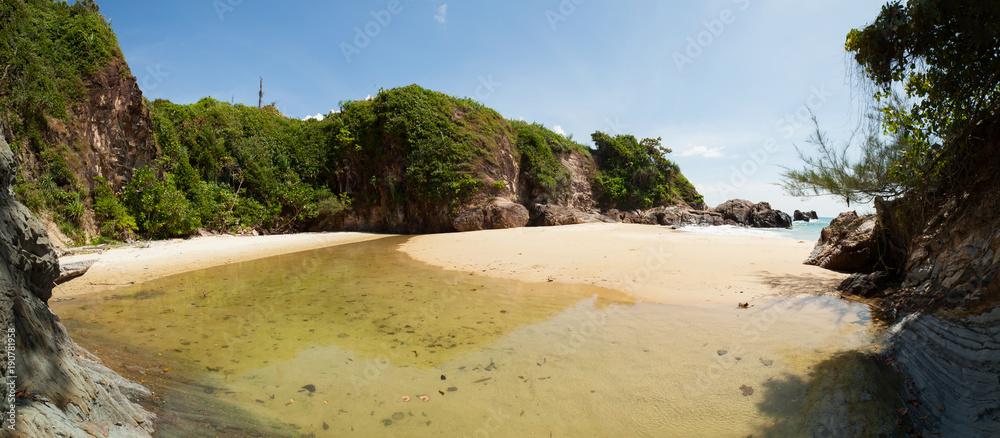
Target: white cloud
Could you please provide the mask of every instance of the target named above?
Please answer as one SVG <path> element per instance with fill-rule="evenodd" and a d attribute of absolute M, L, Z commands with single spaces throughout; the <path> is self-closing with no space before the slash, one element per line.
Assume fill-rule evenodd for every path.
<path fill-rule="evenodd" d="M 441 23 L 446 23 L 446 17 L 448 5 L 449 4 L 445 3 L 438 8 L 434 17 L 437 22 Z"/>
<path fill-rule="evenodd" d="M 566 136 L 566 133 L 562 127 L 558 125 L 555 125 L 552 130 L 554 132 L 562 136 Z"/>
<path fill-rule="evenodd" d="M 687 149 L 679 154 L 682 157 L 697 156 L 701 156 L 707 158 L 719 158 L 723 157 L 722 151 L 724 147 L 713 148 L 709 148 L 706 146 L 694 146 Z"/>
<path fill-rule="evenodd" d="M 303 118 L 302 120 L 316 120 L 321 121 L 325 119 L 325 115 L 321 113 L 319 113 L 315 115 L 310 115 Z M 328 114 L 335 114 L 341 112 L 338 110 L 334 110 L 332 108 Z"/>

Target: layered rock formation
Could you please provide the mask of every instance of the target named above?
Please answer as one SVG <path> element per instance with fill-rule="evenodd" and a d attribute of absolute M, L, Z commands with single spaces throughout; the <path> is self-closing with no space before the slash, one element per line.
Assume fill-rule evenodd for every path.
<path fill-rule="evenodd" d="M 134 402 L 137 397 L 149 396 L 148 390 L 119 376 L 72 342 L 58 318 L 49 311 L 46 302 L 51 296 L 53 283 L 59 272 L 58 261 L 44 229 L 25 207 L 14 199 L 12 188 L 16 172 L 14 156 L 0 133 L 0 261 L 0 322 L 5 333 L 13 335 L 16 345 L 2 364 L 5 391 L 0 403 L 4 413 L 2 427 L 5 432 L 17 436 L 50 436 L 83 437 L 92 436 L 137 437 L 151 436 L 153 415 Z M 13 422 L 6 414 L 11 411 L 17 412 Z M 15 389 L 16 397 L 8 397 L 10 389 Z"/>
<path fill-rule="evenodd" d="M 1000 437 L 1000 307 L 978 316 L 956 316 L 941 312 L 929 314 L 920 312 L 911 314 L 892 325 L 895 366 L 907 378 L 903 395 L 906 400 L 910 419 L 924 434 L 938 433 L 942 436 L 969 437 Z"/>
<path fill-rule="evenodd" d="M 944 190 L 913 199 L 904 198 L 888 202 L 876 200 L 877 215 L 860 217 L 853 213 L 843 213 L 827 227 L 807 263 L 856 273 L 841 286 L 847 293 L 882 298 L 875 307 L 892 320 L 889 357 L 907 382 L 899 397 L 905 401 L 909 419 L 925 437 L 938 432 L 941 436 L 1000 437 L 1000 274 L 1000 177 L 995 170 L 1000 166 L 1000 122 L 980 130 L 957 160 L 968 164 L 954 174 L 954 183 Z"/>

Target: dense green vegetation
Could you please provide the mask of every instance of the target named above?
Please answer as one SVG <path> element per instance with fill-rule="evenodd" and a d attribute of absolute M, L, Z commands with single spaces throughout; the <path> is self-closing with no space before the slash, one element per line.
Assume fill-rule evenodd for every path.
<path fill-rule="evenodd" d="M 561 154 L 578 153 L 590 153 L 585 147 L 536 123 L 531 124 L 521 121 L 510 121 L 511 125 L 517 133 L 516 148 L 521 157 L 520 164 L 522 171 L 531 184 L 552 195 L 557 195 L 566 190 L 570 177 L 569 171 L 561 164 L 558 158 Z"/>
<path fill-rule="evenodd" d="M 863 28 L 849 31 L 845 48 L 853 54 L 864 77 L 873 90 L 874 110 L 872 127 L 862 144 L 839 147 L 829 144 L 818 131 L 813 140 L 821 147 L 818 157 L 807 157 L 805 170 L 785 172 L 785 185 L 789 192 L 797 195 L 832 193 L 851 201 L 869 201 L 876 196 L 895 198 L 910 194 L 920 197 L 955 184 L 969 165 L 967 145 L 977 129 L 1000 118 L 1000 4 L 992 0 L 922 0 L 908 2 L 894 1 L 885 5 L 874 22 Z"/>
<path fill-rule="evenodd" d="M 141 235 L 156 237 L 185 235 L 200 227 L 224 231 L 259 229 L 278 232 L 327 221 L 350 206 L 361 208 L 384 204 L 389 209 L 420 201 L 445 209 L 461 204 L 480 191 L 500 192 L 511 189 L 500 182 L 488 183 L 487 166 L 495 166 L 502 142 L 510 142 L 528 179 L 549 193 L 558 193 L 568 183 L 568 171 L 559 164 L 558 155 L 572 151 L 585 153 L 585 148 L 539 125 L 505 121 L 498 113 L 471 100 L 454 98 L 416 86 L 382 91 L 371 100 L 343 102 L 340 110 L 321 121 L 304 121 L 286 118 L 271 107 L 260 109 L 205 99 L 187 106 L 159 100 L 150 103 L 151 115 L 163 156 L 154 165 L 137 171 L 131 182 L 112 198 L 107 191 L 99 192 L 101 228 L 123 239 L 131 227 Z"/>
<path fill-rule="evenodd" d="M 285 118 L 272 107 L 256 108 L 225 103 L 207 97 L 192 105 L 178 105 L 159 99 L 150 105 L 155 134 L 163 156 L 152 168 L 138 170 L 125 190 L 123 202 L 137 219 L 140 233 L 157 236 L 184 235 L 199 227 L 224 231 L 261 228 L 276 232 L 289 230 L 299 221 L 317 217 L 321 203 L 329 200 L 333 194 L 324 189 L 320 177 L 325 167 L 326 148 L 315 125 Z M 184 218 L 164 222 L 164 217 Z M 142 197 L 159 196 L 154 200 Z M 153 210 L 165 207 L 166 212 Z"/>
<path fill-rule="evenodd" d="M 29 179 L 20 174 L 16 190 L 19 198 L 34 211 L 49 211 L 63 230 L 82 239 L 78 232 L 88 194 L 87 184 L 75 177 L 74 167 L 80 164 L 79 145 L 58 144 L 49 136 L 50 119 L 68 121 L 70 111 L 85 95 L 84 78 L 122 55 L 115 36 L 92 0 L 78 1 L 71 5 L 50 0 L 5 0 L 0 5 L 0 119 L 8 138 L 25 139 L 10 142 L 15 151 L 26 146 L 37 159 L 36 168 Z"/>
<path fill-rule="evenodd" d="M 362 214 L 437 212 L 435 220 L 458 213 L 457 208 L 469 202 L 526 191 L 527 196 L 555 201 L 570 188 L 570 171 L 562 165 L 571 154 L 584 166 L 605 207 L 632 208 L 686 202 L 697 205 L 701 199 L 656 141 L 595 133 L 596 151 L 539 125 L 503 119 L 497 112 L 470 99 L 455 98 L 414 85 L 380 92 L 373 99 L 341 102 L 340 109 L 320 121 L 289 119 L 272 106 L 258 108 L 206 99 L 185 106 L 162 100 L 146 101 L 159 156 L 130 175 L 110 175 L 89 181 L 85 169 L 93 167 L 89 146 L 79 139 L 78 105 L 87 100 L 90 76 L 119 61 L 122 78 L 130 77 L 114 34 L 92 0 L 68 3 L 50 0 L 9 0 L 0 5 L 0 125 L 23 162 L 16 187 L 17 197 L 34 211 L 50 217 L 79 244 L 98 237 L 119 240 L 184 236 L 200 228 L 225 232 L 252 230 L 277 232 L 334 226 L 346 211 Z M 522 188 L 506 185 L 520 178 Z M 98 236 L 87 236 L 87 229 L 97 229 Z M 519 178 L 511 174 L 517 165 Z"/>
<path fill-rule="evenodd" d="M 151 237 L 184 236 L 199 227 L 223 231 L 258 228 L 275 233 L 326 222 L 348 208 L 369 208 L 376 205 L 391 209 L 416 202 L 447 211 L 479 193 L 496 194 L 514 189 L 490 178 L 504 143 L 509 144 L 528 183 L 550 197 L 567 189 L 570 175 L 558 158 L 568 153 L 590 155 L 589 149 L 537 124 L 506 120 L 494 111 L 472 100 L 455 98 L 414 86 L 382 91 L 371 100 L 343 102 L 339 111 L 318 122 L 285 118 L 271 106 L 262 109 L 225 103 L 208 98 L 187 106 L 159 100 L 149 104 L 162 157 L 151 166 L 138 170 L 118 194 L 99 188 L 95 201 L 103 233 L 125 239 L 132 232 Z M 648 140 L 639 145 L 630 135 L 608 139 L 624 146 L 625 157 L 599 146 L 609 144 L 601 137 L 594 155 L 603 157 L 595 183 L 603 188 L 611 180 L 625 188 L 607 196 L 607 205 L 631 208 L 683 201 L 695 204 L 701 199 L 656 141 Z"/>
<path fill-rule="evenodd" d="M 644 139 L 640 142 L 632 135 L 617 135 L 613 137 L 600 131 L 591 135 L 597 147 L 593 154 L 600 171 L 595 181 L 595 192 L 606 205 L 621 208 L 647 208 L 659 205 L 672 204 L 682 201 L 691 205 L 700 205 L 703 197 L 698 194 L 692 184 L 681 174 L 678 166 L 666 157 L 672 150 L 661 146 L 661 139 Z"/>

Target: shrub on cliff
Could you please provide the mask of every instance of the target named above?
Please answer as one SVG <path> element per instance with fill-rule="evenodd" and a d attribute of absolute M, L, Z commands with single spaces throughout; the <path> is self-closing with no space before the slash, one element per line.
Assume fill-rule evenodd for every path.
<path fill-rule="evenodd" d="M 131 240 L 138 229 L 135 218 L 129 212 L 127 207 L 120 202 L 118 197 L 105 178 L 98 176 L 95 181 L 94 211 L 98 221 L 101 234 L 106 237 L 122 241 Z"/>
<path fill-rule="evenodd" d="M 153 101 L 150 106 L 156 137 L 165 158 L 160 171 L 175 181 L 177 187 L 192 204 L 189 214 L 191 220 L 220 231 L 263 228 L 278 232 L 292 228 L 297 221 L 315 217 L 321 192 L 322 172 L 325 168 L 326 147 L 322 138 L 316 138 L 319 127 L 307 129 L 302 121 L 288 119 L 271 107 L 263 109 L 225 103 L 207 97 L 192 105 L 179 105 L 163 100 Z"/>
<path fill-rule="evenodd" d="M 599 131 L 591 135 L 596 146 L 593 155 L 600 171 L 594 182 L 595 191 L 605 205 L 623 209 L 632 208 L 647 208 L 660 205 L 669 205 L 683 202 L 693 206 L 701 204 L 702 198 L 686 178 L 681 174 L 678 166 L 666 157 L 672 150 L 661 146 L 661 139 L 644 139 L 640 142 L 632 135 L 617 135 L 613 137 Z"/>
<path fill-rule="evenodd" d="M 570 180 L 570 173 L 560 162 L 558 157 L 562 154 L 570 153 L 575 151 L 585 153 L 585 147 L 536 123 L 531 124 L 521 121 L 509 121 L 517 134 L 516 150 L 520 155 L 520 162 L 521 170 L 525 177 L 534 185 L 550 195 L 557 195 L 565 189 Z"/>
<path fill-rule="evenodd" d="M 192 211 L 192 206 L 181 191 L 177 189 L 171 174 L 147 166 L 137 170 L 123 192 L 124 204 L 128 207 L 138 226 L 139 232 L 151 237 L 174 237 L 188 235 L 200 226 L 200 220 Z"/>
<path fill-rule="evenodd" d="M 469 99 L 459 99 L 411 85 L 406 87 L 380 91 L 371 101 L 355 101 L 342 103 L 340 112 L 331 119 L 331 157 L 336 164 L 337 190 L 351 194 L 351 198 L 363 202 L 379 202 L 386 191 L 390 193 L 389 201 L 395 204 L 420 199 L 448 205 L 460 204 L 484 186 L 480 173 L 488 157 L 499 150 L 498 138 L 508 133 L 510 128 L 496 112 Z"/>

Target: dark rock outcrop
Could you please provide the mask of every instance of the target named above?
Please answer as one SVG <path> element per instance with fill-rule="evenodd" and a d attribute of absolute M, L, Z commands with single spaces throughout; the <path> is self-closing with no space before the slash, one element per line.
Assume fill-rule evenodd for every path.
<path fill-rule="evenodd" d="M 818 219 L 818 215 L 815 211 L 803 212 L 799 210 L 795 210 L 793 214 L 793 221 L 803 221 L 808 222 L 815 219 Z"/>
<path fill-rule="evenodd" d="M 822 231 L 819 241 L 805 263 L 840 272 L 853 273 L 871 273 L 886 265 L 885 257 L 886 253 L 882 249 L 886 240 L 885 231 L 881 228 L 875 215 L 858 216 L 855 212 L 846 212 L 840 214 L 826 227 Z"/>
<path fill-rule="evenodd" d="M 59 269 L 55 253 L 40 222 L 31 215 L 27 208 L 14 199 L 12 188 L 16 172 L 13 154 L 0 133 L 0 261 L 0 323 L 6 333 L 13 332 L 17 349 L 12 351 L 15 364 L 12 370 L 5 359 L 2 364 L 5 394 L 9 385 L 26 392 L 16 397 L 16 423 L 12 425 L 6 413 L 12 409 L 6 396 L 0 398 L 0 407 L 4 411 L 2 429 L 9 432 L 8 426 L 13 426 L 16 436 L 56 436 L 77 437 L 92 436 L 139 437 L 152 435 L 152 414 L 135 403 L 131 399 L 151 394 L 143 387 L 121 377 L 103 365 L 94 357 L 74 344 L 57 318 L 46 305 Z"/>
<path fill-rule="evenodd" d="M 723 219 L 731 221 L 736 224 L 744 225 L 749 223 L 750 210 L 752 209 L 754 204 L 748 200 L 738 199 L 734 199 L 725 202 L 714 208 L 715 211 L 723 215 Z"/>
<path fill-rule="evenodd" d="M 751 217 L 750 226 L 756 228 L 791 228 L 792 224 L 792 218 L 786 213 L 772 209 L 768 202 L 761 202 L 754 205 L 750 212 Z"/>
<path fill-rule="evenodd" d="M 885 271 L 878 271 L 868 274 L 863 274 L 857 273 L 853 274 L 842 282 L 836 289 L 845 294 L 857 296 L 865 298 L 872 298 L 884 291 L 886 286 L 890 284 L 890 277 Z"/>
<path fill-rule="evenodd" d="M 786 213 L 771 208 L 770 204 L 766 202 L 762 202 L 755 204 L 747 200 L 739 199 L 735 199 L 724 202 L 714 209 L 715 212 L 720 213 L 725 221 L 730 221 L 734 224 L 758 228 L 790 228 L 792 225 L 792 218 Z"/>

